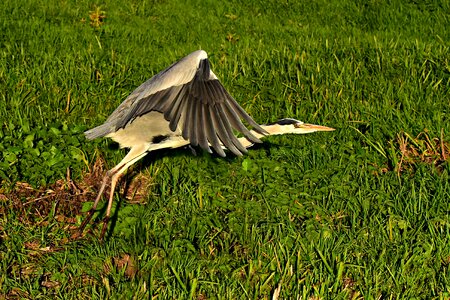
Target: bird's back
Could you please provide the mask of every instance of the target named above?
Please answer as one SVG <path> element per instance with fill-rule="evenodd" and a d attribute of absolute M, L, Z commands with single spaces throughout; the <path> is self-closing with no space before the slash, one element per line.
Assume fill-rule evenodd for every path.
<path fill-rule="evenodd" d="M 177 85 L 181 85 L 191 80 L 197 69 L 200 60 L 207 58 L 207 53 L 202 50 L 198 50 L 191 53 L 154 76 L 143 83 L 132 92 L 113 112 L 103 124 L 89 130 L 85 132 L 85 137 L 91 140 L 99 137 L 103 137 L 118 130 L 118 126 L 123 123 L 123 119 L 142 101 L 145 101 L 148 96 L 155 93 Z"/>

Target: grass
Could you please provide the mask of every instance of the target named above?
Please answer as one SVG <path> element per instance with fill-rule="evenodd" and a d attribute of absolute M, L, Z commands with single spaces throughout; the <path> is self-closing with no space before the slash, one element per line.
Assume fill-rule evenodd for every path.
<path fill-rule="evenodd" d="M 21 4 L 8 0 L 0 3 L 0 185 L 0 298 L 44 299 L 48 298 L 265 299 L 448 299 L 450 295 L 449 141 L 450 67 L 450 5 L 445 1 L 297 1 L 226 1 L 125 1 L 29 1 Z M 77 241 L 70 241 L 71 229 L 79 225 L 96 192 L 101 173 L 113 166 L 127 153 L 106 140 L 87 142 L 81 132 L 101 123 L 126 96 L 143 81 L 186 54 L 200 48 L 208 51 L 214 70 L 228 90 L 259 123 L 268 123 L 287 116 L 336 128 L 335 132 L 296 136 L 271 137 L 241 158 L 230 156 L 224 159 L 198 151 L 194 157 L 189 150 L 157 151 L 131 169 L 116 198 L 113 221 L 104 244 L 98 242 L 99 225 L 91 227 L 94 234 Z M 96 217 L 99 221 L 104 211 L 102 207 Z"/>

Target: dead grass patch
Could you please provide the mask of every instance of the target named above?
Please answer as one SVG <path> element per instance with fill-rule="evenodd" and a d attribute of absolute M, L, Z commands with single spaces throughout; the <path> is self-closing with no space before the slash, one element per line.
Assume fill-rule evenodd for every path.
<path fill-rule="evenodd" d="M 25 182 L 17 182 L 11 191 L 0 190 L 0 205 L 0 214 L 6 214 L 7 209 L 15 211 L 19 221 L 23 224 L 44 226 L 48 223 L 47 216 L 52 215 L 59 222 L 69 224 L 76 224 L 76 216 L 81 214 L 83 203 L 94 200 L 106 170 L 104 159 L 98 158 L 95 162 L 91 169 L 78 180 L 72 180 L 69 168 L 65 179 L 60 179 L 53 184 L 45 187 L 34 188 L 29 184 Z M 136 175 L 132 173 L 119 182 L 119 191 L 122 197 L 134 203 L 142 203 L 148 194 L 148 190 L 152 182 L 149 177 L 141 174 Z"/>
<path fill-rule="evenodd" d="M 135 277 L 138 271 L 138 269 L 135 257 L 132 256 L 126 253 L 122 253 L 116 257 L 108 258 L 104 263 L 103 268 L 105 275 L 109 275 L 113 268 L 118 271 L 122 271 L 127 278 L 131 279 Z"/>
<path fill-rule="evenodd" d="M 419 163 L 422 163 L 434 166 L 438 171 L 441 171 L 444 164 L 450 157 L 450 147 L 449 143 L 445 141 L 443 129 L 441 132 L 440 137 L 431 138 L 426 129 L 415 137 L 405 132 L 401 132 L 397 134 L 396 140 L 391 143 L 391 144 L 396 150 L 397 157 L 395 157 L 393 166 L 398 175 L 404 171 L 413 171 Z"/>

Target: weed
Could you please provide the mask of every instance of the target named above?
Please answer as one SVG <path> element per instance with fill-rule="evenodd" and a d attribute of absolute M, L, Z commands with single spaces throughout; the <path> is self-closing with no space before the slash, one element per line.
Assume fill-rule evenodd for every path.
<path fill-rule="evenodd" d="M 101 6 L 94 6 L 94 10 L 89 12 L 90 26 L 96 29 L 100 28 L 103 24 L 105 19 L 106 19 L 106 15 L 105 11 L 102 10 Z"/>

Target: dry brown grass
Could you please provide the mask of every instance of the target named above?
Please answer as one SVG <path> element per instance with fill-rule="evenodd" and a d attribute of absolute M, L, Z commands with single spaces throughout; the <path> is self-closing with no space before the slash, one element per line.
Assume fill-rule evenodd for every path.
<path fill-rule="evenodd" d="M 395 159 L 396 162 L 394 166 L 395 171 L 399 174 L 406 170 L 410 171 L 414 170 L 419 163 L 423 163 L 433 165 L 439 172 L 443 165 L 450 157 L 450 147 L 449 143 L 445 141 L 443 129 L 441 132 L 440 137 L 431 138 L 426 129 L 415 137 L 405 132 L 398 133 L 396 140 L 391 143 L 399 157 Z"/>
<path fill-rule="evenodd" d="M 60 179 L 53 184 L 45 187 L 34 188 L 29 184 L 25 182 L 17 182 L 12 190 L 8 191 L 0 189 L 0 201 L 5 205 L 0 205 L 0 214 L 5 214 L 8 209 L 14 210 L 19 217 L 19 221 L 25 224 L 41 224 L 51 213 L 58 222 L 72 224 L 76 223 L 76 216 L 81 214 L 82 207 L 84 202 L 91 201 L 95 199 L 99 186 L 106 171 L 104 159 L 98 158 L 92 167 L 87 173 L 83 174 L 79 180 L 72 180 L 69 168 L 65 179 Z M 144 203 L 148 194 L 149 187 L 153 181 L 147 176 L 141 174 L 135 175 L 132 173 L 119 183 L 118 190 L 123 198 L 134 203 Z"/>

